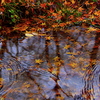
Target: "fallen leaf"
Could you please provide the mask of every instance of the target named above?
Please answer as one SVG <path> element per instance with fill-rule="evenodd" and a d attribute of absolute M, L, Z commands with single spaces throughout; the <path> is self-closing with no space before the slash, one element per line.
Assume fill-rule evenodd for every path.
<path fill-rule="evenodd" d="M 73 0 L 71 0 L 72 4 L 75 4 L 75 1 Z"/>
<path fill-rule="evenodd" d="M 60 59 L 57 55 L 54 59 L 54 61 L 59 61 Z"/>
<path fill-rule="evenodd" d="M 67 49 L 71 47 L 70 45 L 65 45 L 64 49 Z"/>
<path fill-rule="evenodd" d="M 76 68 L 78 65 L 79 64 L 73 62 L 69 64 L 72 68 Z"/>
<path fill-rule="evenodd" d="M 11 68 L 7 68 L 7 70 L 13 70 Z"/>
<path fill-rule="evenodd" d="M 44 61 L 40 59 L 36 59 L 35 62 L 36 63 L 40 64 Z"/>
<path fill-rule="evenodd" d="M 89 32 L 93 31 L 97 31 L 97 28 L 91 27 L 89 27 L 88 30 Z"/>
<path fill-rule="evenodd" d="M 26 33 L 25 36 L 30 37 L 35 36 L 32 34 Z"/>

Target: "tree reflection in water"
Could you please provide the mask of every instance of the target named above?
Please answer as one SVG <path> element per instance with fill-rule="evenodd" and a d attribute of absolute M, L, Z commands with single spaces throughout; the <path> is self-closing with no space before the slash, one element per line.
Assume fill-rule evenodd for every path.
<path fill-rule="evenodd" d="M 99 52 L 99 48 L 98 47 L 100 42 L 98 32 L 94 40 L 99 42 L 95 42 L 94 47 L 93 48 L 93 43 L 90 47 L 89 44 L 91 41 L 94 42 L 93 34 L 85 34 L 83 30 L 79 27 L 72 27 L 73 33 L 65 33 L 62 31 L 57 32 L 55 31 L 46 33 L 47 37 L 50 37 L 50 39 L 45 37 L 46 36 L 36 36 L 24 39 L 20 41 L 18 38 L 12 41 L 13 40 L 8 40 L 2 41 L 2 44 L 0 52 L 1 59 L 9 58 L 13 59 L 10 66 L 11 66 L 17 70 L 15 67 L 18 66 L 21 71 L 17 71 L 17 74 L 24 71 L 24 74 L 20 75 L 15 81 L 14 79 L 15 84 L 10 91 L 11 92 L 7 92 L 7 98 L 11 97 L 15 100 L 20 100 L 18 99 L 25 100 L 29 100 L 32 98 L 36 99 L 37 98 L 40 100 L 70 100 L 93 100 L 95 90 L 94 89 L 95 83 L 94 85 L 94 80 L 96 74 L 96 68 L 97 68 L 96 64 L 96 60 L 97 52 Z M 35 60 L 37 59 L 41 59 L 44 61 L 40 64 L 36 63 Z M 70 45 L 70 48 L 65 48 L 66 45 Z M 87 67 L 83 67 L 89 64 L 91 66 Z M 7 62 L 4 60 L 0 60 L 4 63 Z M 9 63 L 9 59 L 6 59 L 8 63 Z M 84 77 L 84 81 L 82 83 L 82 81 Z M 89 55 L 89 51 L 90 53 L 91 51 L 90 56 Z M 92 60 L 90 61 L 90 63 L 88 59 Z M 5 77 L 1 75 L 1 77 Z"/>
<path fill-rule="evenodd" d="M 96 80 L 97 81 L 99 81 L 99 84 L 96 84 L 99 88 L 100 81 L 99 78 L 99 74 L 98 76 L 99 72 L 99 68 L 98 68 L 100 65 L 98 67 L 96 63 L 98 62 L 96 61 L 99 61 L 100 58 L 98 54 L 99 53 L 100 39 L 100 34 L 98 31 L 96 34 L 94 45 L 92 51 L 90 53 L 90 63 L 86 73 L 85 80 L 85 85 L 83 91 L 83 95 L 85 96 L 86 100 L 95 100 L 94 94 L 95 96 L 96 94 L 94 91 L 94 87 L 96 87 L 95 84 Z M 94 79 L 97 77 L 97 80 Z"/>

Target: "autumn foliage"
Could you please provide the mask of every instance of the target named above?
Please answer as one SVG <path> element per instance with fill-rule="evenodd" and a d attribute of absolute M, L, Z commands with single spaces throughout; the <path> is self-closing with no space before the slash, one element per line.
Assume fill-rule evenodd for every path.
<path fill-rule="evenodd" d="M 58 30 L 63 29 L 70 26 L 75 25 L 81 25 L 84 23 L 98 27 L 99 27 L 100 17 L 100 12 L 99 7 L 100 1 L 98 0 L 56 0 L 58 1 L 54 0 L 49 1 L 47 0 L 46 2 L 33 0 L 27 0 L 23 1 L 19 0 L 19 2 L 13 1 L 2 0 L 1 2 L 0 9 L 0 27 L 3 31 L 4 30 L 3 25 L 6 26 L 4 25 L 10 26 L 14 26 L 9 30 L 14 31 L 26 31 L 31 28 L 28 27 L 30 27 L 35 31 L 43 31 Z M 7 31 L 8 33 L 11 31 Z"/>

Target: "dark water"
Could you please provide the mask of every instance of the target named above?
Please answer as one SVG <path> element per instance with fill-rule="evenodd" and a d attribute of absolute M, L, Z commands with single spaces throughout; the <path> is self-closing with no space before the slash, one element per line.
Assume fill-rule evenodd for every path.
<path fill-rule="evenodd" d="M 68 28 L 72 31 L 68 33 L 66 31 L 65 33 L 61 31 L 57 32 L 49 32 L 48 31 L 47 36 L 35 36 L 31 37 L 17 38 L 17 37 L 9 39 L 1 38 L 0 47 L 0 69 L 1 67 L 0 74 L 0 93 L 1 99 L 8 100 L 99 100 L 100 98 L 100 89 L 99 91 L 100 85 L 100 52 L 99 44 L 100 42 L 99 33 L 94 33 L 96 32 L 87 33 L 83 31 L 86 30 L 78 26 Z M 36 62 L 41 61 L 38 63 Z"/>

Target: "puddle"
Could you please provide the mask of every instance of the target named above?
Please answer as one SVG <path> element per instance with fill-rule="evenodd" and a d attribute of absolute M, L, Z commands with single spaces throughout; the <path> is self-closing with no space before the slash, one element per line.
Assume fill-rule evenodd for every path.
<path fill-rule="evenodd" d="M 5 97 L 5 100 L 99 100 L 100 96 L 100 92 L 99 88 L 100 80 L 99 74 L 100 66 L 100 50 L 99 45 L 100 41 L 98 37 L 99 37 L 99 34 L 94 34 L 94 32 L 89 33 L 85 33 L 83 28 L 79 27 L 79 26 L 68 28 L 73 31 L 70 33 L 61 34 L 63 33 L 62 31 L 56 32 L 50 32 L 49 31 L 48 36 L 40 36 L 36 35 L 23 38 L 23 39 L 13 38 L 9 40 L 6 39 L 0 42 L 0 69 L 1 67 L 0 74 L 0 83 L 1 81 L 0 90 L 0 95 L 1 97 Z"/>

